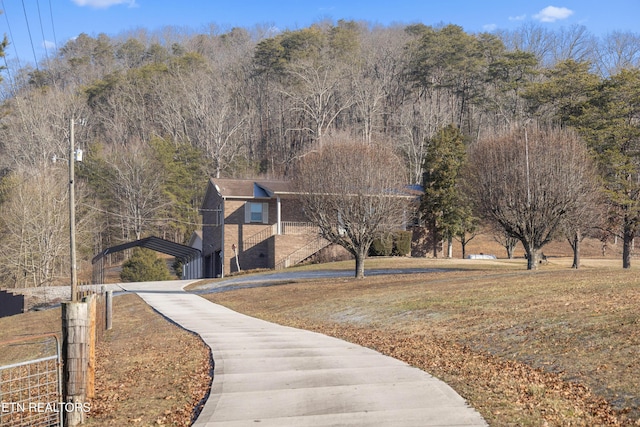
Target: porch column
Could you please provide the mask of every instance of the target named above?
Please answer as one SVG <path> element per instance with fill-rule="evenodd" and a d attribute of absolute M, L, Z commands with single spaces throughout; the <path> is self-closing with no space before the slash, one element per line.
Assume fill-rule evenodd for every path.
<path fill-rule="evenodd" d="M 282 234 L 281 217 L 281 202 L 280 197 L 277 197 L 277 235 L 281 235 Z"/>

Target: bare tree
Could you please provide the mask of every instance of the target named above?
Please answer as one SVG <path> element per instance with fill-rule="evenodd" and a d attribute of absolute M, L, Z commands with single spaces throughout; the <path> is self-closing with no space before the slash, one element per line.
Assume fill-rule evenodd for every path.
<path fill-rule="evenodd" d="M 461 258 L 464 259 L 466 258 L 466 249 L 469 242 L 470 242 L 481 233 L 480 225 L 478 220 L 479 219 L 470 215 L 462 220 L 454 234 L 453 238 L 459 242 L 460 242 L 462 251 Z"/>
<path fill-rule="evenodd" d="M 556 63 L 571 59 L 580 62 L 593 60 L 597 44 L 595 37 L 591 34 L 585 26 L 581 25 L 574 25 L 567 27 L 562 27 L 554 33 L 553 40 L 553 62 Z"/>
<path fill-rule="evenodd" d="M 327 63 L 315 64 L 309 61 L 300 61 L 289 65 L 288 75 L 294 83 L 280 91 L 293 101 L 292 111 L 300 112 L 309 120 L 309 124 L 293 130 L 305 131 L 312 135 L 315 141 L 322 142 L 323 137 L 333 125 L 339 115 L 353 104 L 353 97 L 349 92 L 340 89 L 350 78 L 349 71 L 333 63 Z"/>
<path fill-rule="evenodd" d="M 52 88 L 46 91 L 27 91 L 4 103 L 4 113 L 0 130 L 0 139 L 3 150 L 0 162 L 3 166 L 14 170 L 23 167 L 30 169 L 40 168 L 42 164 L 50 162 L 53 156 L 59 157 L 68 151 L 68 121 L 70 116 L 84 117 L 86 109 L 81 105 L 81 99 L 67 91 Z M 78 129 L 76 136 L 79 142 L 86 140 L 86 129 Z"/>
<path fill-rule="evenodd" d="M 408 39 L 404 32 L 396 32 L 389 30 L 374 29 L 363 36 L 360 45 L 360 50 L 355 62 L 355 70 L 352 80 L 355 112 L 361 123 L 363 141 L 370 143 L 374 138 L 374 134 L 379 133 L 384 127 L 382 117 L 387 107 L 386 103 L 388 98 L 400 81 L 404 65 L 403 59 L 404 51 L 403 47 Z"/>
<path fill-rule="evenodd" d="M 50 284 L 68 273 L 69 224 L 68 203 L 68 182 L 66 178 L 66 168 L 55 166 L 45 162 L 37 169 L 22 168 L 3 178 L 2 190 L 4 201 L 0 208 L 0 235 L 2 239 L 0 250 L 1 281 L 5 284 L 17 287 L 42 286 Z M 79 216 L 78 227 L 78 234 L 85 234 L 87 222 L 84 212 Z M 82 185 L 76 187 L 79 200 L 83 197 L 84 188 Z"/>
<path fill-rule="evenodd" d="M 162 90 L 165 94 L 159 114 L 163 116 L 163 127 L 172 134 L 185 139 L 195 146 L 203 148 L 212 161 L 215 168 L 212 176 L 219 177 L 223 174 L 231 174 L 234 159 L 243 154 L 244 144 L 243 134 L 246 130 L 248 119 L 247 100 L 242 98 L 247 82 L 245 63 L 250 53 L 243 37 L 233 31 L 227 35 L 218 37 L 200 37 L 196 46 L 201 53 L 191 53 L 174 62 L 170 70 L 171 77 Z"/>
<path fill-rule="evenodd" d="M 494 233 L 493 238 L 495 242 L 499 243 L 506 250 L 508 259 L 514 259 L 514 254 L 515 248 L 518 242 L 518 239 L 511 236 L 504 231 L 504 229 L 497 229 L 493 231 Z"/>
<path fill-rule="evenodd" d="M 523 25 L 515 30 L 511 31 L 499 31 L 498 34 L 504 43 L 508 50 L 515 50 L 533 53 L 536 57 L 539 63 L 548 64 L 553 61 L 554 51 L 554 33 L 543 26 L 535 23 L 529 23 Z"/>
<path fill-rule="evenodd" d="M 40 174 L 40 176 L 29 176 L 25 173 L 17 173 L 12 176 L 11 192 L 8 199 L 2 206 L 3 232 L 3 243 L 0 253 L 5 278 L 10 280 L 17 287 L 42 286 L 52 279 L 56 270 L 60 271 L 60 266 L 55 263 L 63 256 L 65 237 L 65 217 L 64 188 L 63 179 L 56 180 L 55 174 Z"/>
<path fill-rule="evenodd" d="M 187 130 L 186 134 L 191 142 L 196 146 L 202 147 L 211 158 L 215 167 L 214 176 L 219 178 L 222 171 L 228 169 L 234 158 L 240 150 L 240 143 L 234 137 L 242 128 L 246 120 L 246 113 L 240 108 L 234 93 L 227 88 L 233 79 L 231 70 L 209 69 L 191 73 L 181 84 L 182 93 L 185 104 Z"/>
<path fill-rule="evenodd" d="M 402 193 L 406 180 L 400 160 L 387 147 L 343 140 L 341 141 L 325 141 L 322 147 L 307 154 L 299 161 L 296 181 L 298 190 L 302 193 L 302 203 L 308 218 L 319 227 L 324 238 L 347 249 L 356 258 L 355 278 L 364 278 L 364 260 L 373 241 L 391 231 L 396 231 L 403 226 L 403 218 L 407 218 L 407 211 L 409 198 Z"/>
<path fill-rule="evenodd" d="M 519 128 L 498 136 L 478 141 L 470 151 L 470 169 L 473 195 L 480 213 L 488 220 L 505 230 L 508 235 L 519 239 L 523 245 L 528 259 L 528 269 L 537 269 L 541 248 L 557 236 L 562 225 L 592 201 L 591 193 L 593 189 L 591 172 L 592 168 L 586 147 L 574 133 L 561 130 Z"/>
<path fill-rule="evenodd" d="M 563 235 L 567 240 L 571 247 L 573 252 L 573 261 L 572 268 L 579 269 L 581 264 L 580 255 L 581 241 L 587 236 L 592 237 L 597 236 L 600 228 L 605 228 L 605 214 L 603 192 L 596 186 L 596 180 L 594 176 L 590 176 L 586 184 L 591 184 L 593 189 L 585 195 L 585 202 L 577 206 L 567 217 L 561 229 Z"/>
<path fill-rule="evenodd" d="M 596 66 L 599 70 L 601 75 L 606 76 L 614 75 L 627 68 L 637 68 L 640 64 L 640 34 L 629 32 L 614 31 L 603 38 L 598 47 L 598 58 L 596 62 Z"/>
<path fill-rule="evenodd" d="M 112 202 L 119 211 L 122 227 L 122 235 L 123 239 L 129 239 L 129 233 L 133 234 L 136 240 L 141 239 L 144 234 L 168 202 L 163 191 L 164 173 L 159 168 L 148 147 L 140 143 L 130 143 L 125 149 L 116 146 L 106 156 L 107 176 L 102 177 L 108 186 L 108 192 Z"/>

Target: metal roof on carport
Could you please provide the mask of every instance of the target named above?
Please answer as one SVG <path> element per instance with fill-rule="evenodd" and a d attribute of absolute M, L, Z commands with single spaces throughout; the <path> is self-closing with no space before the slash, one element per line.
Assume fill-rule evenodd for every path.
<path fill-rule="evenodd" d="M 143 239 L 111 247 L 104 250 L 92 259 L 92 264 L 94 264 L 106 255 L 135 247 L 141 247 L 146 248 L 173 256 L 180 260 L 185 264 L 201 257 L 201 251 L 198 249 L 159 238 L 151 236 Z"/>

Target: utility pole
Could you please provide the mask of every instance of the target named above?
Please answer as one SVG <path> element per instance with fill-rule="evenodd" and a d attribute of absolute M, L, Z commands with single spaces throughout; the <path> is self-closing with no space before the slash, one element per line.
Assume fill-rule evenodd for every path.
<path fill-rule="evenodd" d="M 62 303 L 62 322 L 63 344 L 62 349 L 63 371 L 63 391 L 62 399 L 65 405 L 64 418 L 64 427 L 77 426 L 84 423 L 85 417 L 83 410 L 87 395 L 87 384 L 90 348 L 90 328 L 88 303 L 79 301 L 77 281 L 77 273 L 75 239 L 75 191 L 74 182 L 76 154 L 74 144 L 74 120 L 72 116 L 69 125 L 69 154 L 68 158 L 69 178 L 69 209 L 70 231 L 70 262 L 71 284 L 71 300 Z M 81 155 L 78 151 L 78 160 L 81 160 Z"/>
<path fill-rule="evenodd" d="M 74 182 L 75 176 L 74 163 L 75 165 L 74 131 L 74 120 L 72 116 L 70 120 L 69 155 L 68 166 L 69 164 L 69 209 L 70 231 L 70 263 L 71 285 L 71 302 L 78 302 L 77 275 L 76 250 L 75 234 L 75 187 Z"/>

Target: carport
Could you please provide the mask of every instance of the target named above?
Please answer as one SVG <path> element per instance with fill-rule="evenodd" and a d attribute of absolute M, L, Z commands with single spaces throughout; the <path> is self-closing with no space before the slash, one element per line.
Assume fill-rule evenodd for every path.
<path fill-rule="evenodd" d="M 92 259 L 93 275 L 93 284 L 99 284 L 104 283 L 104 260 L 107 255 L 136 247 L 142 247 L 173 256 L 183 264 L 183 270 L 182 279 L 196 279 L 202 277 L 202 267 L 201 250 L 192 247 L 180 244 L 156 237 L 152 236 L 146 238 L 108 248 L 104 250 Z"/>

